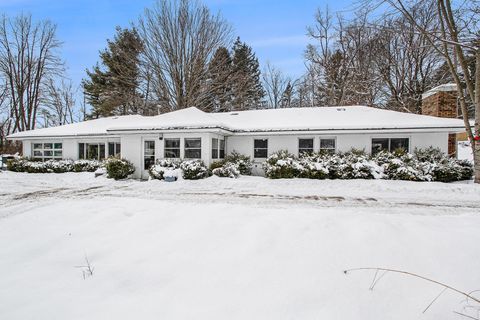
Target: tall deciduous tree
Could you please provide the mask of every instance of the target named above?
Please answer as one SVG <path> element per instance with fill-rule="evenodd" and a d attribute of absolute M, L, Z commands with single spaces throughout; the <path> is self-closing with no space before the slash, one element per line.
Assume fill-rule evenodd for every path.
<path fill-rule="evenodd" d="M 23 14 L 13 18 L 2 16 L 0 20 L 0 77 L 4 85 L 4 101 L 8 106 L 7 110 L 8 120 L 2 125 L 3 129 L 8 128 L 8 133 L 35 129 L 40 104 L 45 93 L 45 88 L 47 80 L 60 74 L 63 70 L 63 64 L 57 52 L 61 44 L 56 37 L 56 26 L 48 21 L 33 22 L 31 16 Z"/>
<path fill-rule="evenodd" d="M 87 98 L 88 102 L 93 108 L 92 114 L 94 117 L 99 116 L 122 115 L 134 113 L 142 113 L 139 109 L 143 104 L 138 90 L 140 82 L 140 54 L 143 50 L 143 44 L 136 30 L 134 29 L 123 29 L 117 27 L 115 36 L 113 41 L 107 40 L 108 44 L 105 50 L 100 52 L 100 56 L 102 67 L 97 64 L 92 71 L 87 70 L 88 79 L 84 79 L 83 84 L 84 92 Z"/>
<path fill-rule="evenodd" d="M 162 111 L 171 111 L 193 106 L 203 106 L 209 97 L 205 88 L 205 83 L 208 77 L 208 64 L 219 47 L 224 46 L 229 42 L 231 30 L 229 26 L 221 16 L 212 14 L 208 8 L 195 0 L 158 0 L 152 9 L 146 9 L 138 24 L 139 33 L 144 43 L 144 67 L 151 70 L 151 89 Z"/>
<path fill-rule="evenodd" d="M 457 90 L 466 131 L 472 146 L 474 156 L 475 174 L 475 182 L 480 184 L 480 40 L 479 36 L 480 30 L 478 23 L 478 13 L 480 9 L 480 2 L 475 0 L 459 4 L 453 3 L 449 0 L 425 0 L 435 11 L 438 23 L 422 25 L 411 12 L 408 2 L 401 0 L 385 0 L 397 13 L 405 18 L 414 26 L 416 31 L 424 36 L 428 45 L 444 58 L 449 68 L 452 77 L 457 86 Z M 474 106 L 475 125 L 472 130 L 468 114 L 467 95 Z M 475 56 L 475 69 L 472 69 L 468 62 L 468 54 Z"/>
<path fill-rule="evenodd" d="M 269 108 L 274 108 L 274 109 L 282 107 L 282 101 L 288 102 L 292 99 L 288 99 L 289 92 L 286 92 L 287 85 L 290 85 L 290 90 L 291 88 L 290 79 L 282 73 L 283 72 L 269 63 L 268 62 L 262 74 L 263 82 L 266 93 L 267 99 L 267 104 Z M 284 96 L 285 92 L 288 96 Z M 285 101 L 284 98 L 287 98 Z"/>

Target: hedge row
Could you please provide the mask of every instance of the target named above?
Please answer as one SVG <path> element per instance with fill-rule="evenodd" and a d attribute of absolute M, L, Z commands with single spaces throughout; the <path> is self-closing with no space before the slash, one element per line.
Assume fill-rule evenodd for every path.
<path fill-rule="evenodd" d="M 94 172 L 101 168 L 105 168 L 108 178 L 112 178 L 116 180 L 126 178 L 133 173 L 135 169 L 132 163 L 124 159 L 110 158 L 104 161 L 90 160 L 49 160 L 44 162 L 34 161 L 18 157 L 7 162 L 7 169 L 16 172 L 39 173 L 55 173 L 78 172 Z"/>
<path fill-rule="evenodd" d="M 33 161 L 19 157 L 19 158 L 12 159 L 7 162 L 7 169 L 11 171 L 17 172 L 38 173 L 54 173 L 77 172 L 93 172 L 102 166 L 102 162 L 94 160 L 79 160 L 75 161 L 71 160 L 50 160 L 43 162 Z"/>
<path fill-rule="evenodd" d="M 361 151 L 353 151 L 342 154 L 315 153 L 297 157 L 284 150 L 271 155 L 264 164 L 264 168 L 266 176 L 273 179 L 284 178 L 337 179 L 384 179 L 418 181 L 433 181 L 448 182 L 472 179 L 473 167 L 469 161 L 459 160 L 450 158 L 437 149 L 433 148 L 416 150 L 414 154 L 399 152 L 390 153 L 384 150 L 374 156 L 370 156 Z"/>

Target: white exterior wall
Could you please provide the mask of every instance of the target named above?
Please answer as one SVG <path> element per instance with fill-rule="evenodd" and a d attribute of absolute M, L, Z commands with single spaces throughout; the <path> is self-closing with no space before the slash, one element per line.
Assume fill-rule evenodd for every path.
<path fill-rule="evenodd" d="M 254 139 L 268 139 L 268 155 L 278 151 L 283 150 L 287 150 L 293 154 L 298 155 L 298 140 L 301 138 L 314 138 L 314 151 L 320 151 L 320 138 L 336 138 L 336 152 L 347 152 L 353 148 L 366 151 L 367 153 L 371 153 L 371 140 L 374 138 L 410 138 L 409 152 L 413 152 L 417 148 L 426 148 L 431 146 L 439 148 L 447 154 L 448 148 L 448 133 L 387 133 L 383 134 L 371 133 L 356 134 L 318 135 L 320 134 L 300 135 L 255 135 L 231 136 L 227 138 L 227 155 L 234 150 L 242 154 L 249 156 L 253 159 L 254 163 L 253 173 L 259 175 L 263 175 L 262 162 L 266 159 L 254 159 L 253 155 L 254 143 Z"/>
<path fill-rule="evenodd" d="M 253 174 L 263 175 L 262 162 L 266 159 L 253 159 L 253 153 L 254 139 L 268 139 L 268 154 L 285 149 L 294 154 L 298 155 L 298 138 L 314 138 L 314 151 L 320 150 L 320 138 L 336 138 L 336 152 L 346 152 L 353 148 L 363 150 L 369 153 L 371 149 L 371 138 L 392 138 L 401 137 L 410 139 L 410 153 L 416 148 L 424 148 L 432 146 L 441 149 L 445 154 L 448 150 L 448 133 L 399 133 L 391 134 L 383 133 L 379 134 L 375 133 L 338 134 L 334 135 L 321 134 L 299 134 L 241 135 L 225 137 L 221 134 L 204 132 L 200 133 L 131 134 L 118 137 L 67 138 L 63 139 L 31 139 L 23 141 L 23 154 L 27 157 L 32 157 L 32 142 L 61 142 L 63 146 L 63 159 L 78 160 L 78 143 L 105 143 L 108 156 L 108 142 L 121 142 L 121 157 L 131 161 L 136 167 L 134 178 L 148 178 L 148 172 L 144 170 L 144 141 L 148 140 L 155 141 L 155 159 L 164 159 L 164 139 L 169 138 L 180 138 L 180 157 L 184 159 L 184 138 L 202 138 L 202 160 L 208 165 L 217 159 L 212 159 L 212 138 L 225 139 L 226 150 L 224 154 L 229 154 L 234 150 L 240 153 L 251 157 L 254 161 Z"/>

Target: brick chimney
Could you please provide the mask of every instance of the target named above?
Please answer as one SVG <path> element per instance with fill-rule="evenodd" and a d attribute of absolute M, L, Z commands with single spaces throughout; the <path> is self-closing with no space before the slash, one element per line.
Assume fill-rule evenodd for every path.
<path fill-rule="evenodd" d="M 428 91 L 422 95 L 422 114 L 432 116 L 447 118 L 458 118 L 457 97 L 458 97 L 457 92 L 456 84 L 443 84 Z M 456 134 L 449 134 L 448 141 L 448 152 L 449 156 L 456 156 L 456 146 L 457 148 Z"/>

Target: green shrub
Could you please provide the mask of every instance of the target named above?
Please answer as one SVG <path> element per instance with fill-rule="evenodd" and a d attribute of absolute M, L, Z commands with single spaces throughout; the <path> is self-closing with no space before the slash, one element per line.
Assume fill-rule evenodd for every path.
<path fill-rule="evenodd" d="M 116 180 L 128 178 L 127 177 L 135 172 L 135 168 L 131 162 L 127 160 L 123 159 L 113 158 L 108 158 L 105 162 L 105 168 L 107 172 L 107 176 L 108 178 L 112 178 Z"/>
<path fill-rule="evenodd" d="M 240 175 L 240 171 L 237 164 L 229 162 L 227 162 L 221 167 L 219 167 L 212 170 L 213 174 L 219 177 L 223 177 L 236 178 Z"/>
<path fill-rule="evenodd" d="M 210 176 L 210 172 L 202 160 L 186 160 L 188 161 L 184 161 L 180 164 L 180 168 L 182 171 L 182 175 L 184 179 L 191 180 L 196 180 L 206 178 Z"/>
<path fill-rule="evenodd" d="M 102 164 L 101 162 L 96 160 L 78 160 L 73 162 L 73 172 L 94 172 L 103 165 Z"/>
<path fill-rule="evenodd" d="M 253 164 L 250 158 L 250 157 L 241 154 L 234 150 L 233 150 L 231 154 L 227 155 L 224 161 L 224 163 L 228 163 L 227 162 L 236 164 L 241 175 L 251 175 L 252 169 Z"/>
<path fill-rule="evenodd" d="M 166 159 L 162 160 L 157 160 L 155 164 L 156 165 L 151 166 L 149 170 L 149 174 L 152 179 L 163 180 L 165 179 L 165 176 L 164 176 L 166 172 L 172 172 L 180 168 L 181 162 L 181 160 L 173 159 Z M 176 173 L 175 176 L 177 175 Z"/>
<path fill-rule="evenodd" d="M 265 172 L 266 177 L 273 179 L 290 178 L 299 177 L 301 172 L 303 171 L 303 168 L 298 161 L 294 155 L 289 153 L 287 150 L 281 150 L 269 156 L 266 161 L 263 165 Z"/>
<path fill-rule="evenodd" d="M 226 162 L 225 160 L 220 160 L 216 161 L 213 161 L 210 165 L 209 169 L 212 171 L 218 168 L 220 168 L 224 166 Z"/>

